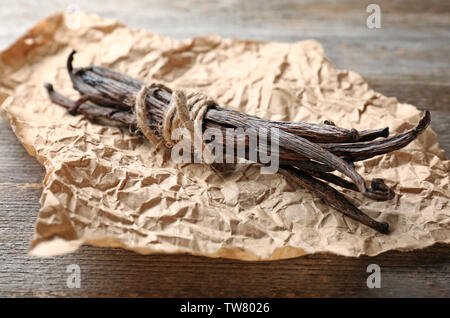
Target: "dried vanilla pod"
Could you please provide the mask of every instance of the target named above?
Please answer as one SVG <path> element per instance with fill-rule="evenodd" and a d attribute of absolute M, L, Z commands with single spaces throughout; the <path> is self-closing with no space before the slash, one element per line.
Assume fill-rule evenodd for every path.
<path fill-rule="evenodd" d="M 388 188 L 382 179 L 375 178 L 370 182 L 366 182 L 361 175 L 356 172 L 354 162 L 367 159 L 405 147 L 427 128 L 430 122 L 430 113 L 426 110 L 423 117 L 415 128 L 390 137 L 388 128 L 366 130 L 346 129 L 336 126 L 330 119 L 321 124 L 285 121 L 270 121 L 210 103 L 202 116 L 202 131 L 212 128 L 223 130 L 223 146 L 237 148 L 239 140 L 245 142 L 245 152 L 241 155 L 246 159 L 250 159 L 248 139 L 246 136 L 229 136 L 225 133 L 227 128 L 241 128 L 250 131 L 258 131 L 262 129 L 278 128 L 276 137 L 279 141 L 278 153 L 280 164 L 279 172 L 293 182 L 313 192 L 331 206 L 342 213 L 382 233 L 388 233 L 388 223 L 375 221 L 355 207 L 346 197 L 324 181 L 349 189 L 360 192 L 371 199 L 383 201 L 392 199 L 395 193 Z M 67 67 L 74 88 L 82 95 L 77 101 L 73 101 L 55 91 L 51 84 L 45 84 L 49 97 L 53 102 L 66 108 L 72 115 L 83 114 L 90 120 L 142 131 L 135 113 L 136 97 L 145 90 L 142 101 L 146 114 L 146 125 L 158 135 L 158 129 L 166 118 L 166 113 L 173 105 L 174 98 L 179 98 L 176 92 L 162 85 L 145 86 L 144 82 L 138 80 L 102 67 L 92 66 L 81 68 L 73 68 L 72 63 L 75 50 L 68 56 Z M 336 169 L 350 180 L 344 179 L 332 173 Z M 268 149 L 256 149 L 257 154 Z M 197 95 L 192 95 L 191 99 L 195 99 Z M 234 156 L 240 155 L 235 151 Z"/>

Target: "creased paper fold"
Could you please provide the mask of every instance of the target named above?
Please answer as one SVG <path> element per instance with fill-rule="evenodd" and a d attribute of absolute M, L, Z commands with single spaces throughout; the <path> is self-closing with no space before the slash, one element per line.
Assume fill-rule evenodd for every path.
<path fill-rule="evenodd" d="M 369 129 L 389 126 L 392 134 L 412 128 L 420 119 L 420 112 L 414 107 L 377 93 L 356 73 L 337 69 L 327 60 L 320 44 L 313 40 L 294 43 L 264 43 L 207 36 L 178 41 L 142 30 L 131 30 L 117 22 L 86 14 L 78 14 L 76 25 L 67 15 L 55 15 L 42 21 L 0 55 L 0 111 L 24 146 L 46 169 L 40 208 L 30 254 L 41 256 L 55 255 L 74 251 L 82 244 L 126 248 L 141 253 L 180 253 L 251 260 L 283 259 L 318 252 L 329 252 L 348 256 L 375 255 L 388 250 L 408 250 L 425 247 L 438 242 L 450 243 L 449 162 L 438 144 L 435 133 L 429 128 L 418 139 L 402 150 L 357 163 L 358 171 L 368 180 L 380 176 L 398 195 L 389 202 L 375 202 L 351 191 L 344 191 L 361 210 L 379 221 L 387 221 L 391 227 L 390 235 L 380 234 L 338 213 L 308 191 L 298 188 L 279 175 L 262 175 L 257 165 L 239 164 L 233 173 L 224 177 L 199 164 L 175 165 L 164 150 L 156 152 L 149 143 L 120 129 L 93 124 L 81 116 L 72 117 L 62 108 L 50 102 L 43 87 L 44 82 L 54 83 L 56 89 L 75 99 L 79 96 L 72 88 L 64 62 L 72 48 L 78 51 L 75 61 L 76 66 L 101 65 L 149 82 L 162 82 L 173 88 L 190 88 L 206 92 L 222 105 L 265 118 L 319 123 L 328 118 L 344 128 Z"/>

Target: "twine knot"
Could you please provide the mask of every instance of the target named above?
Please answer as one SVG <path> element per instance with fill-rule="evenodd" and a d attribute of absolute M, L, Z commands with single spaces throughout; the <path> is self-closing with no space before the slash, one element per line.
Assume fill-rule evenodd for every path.
<path fill-rule="evenodd" d="M 147 123 L 147 117 L 146 100 L 151 88 L 165 88 L 163 85 L 154 83 L 149 85 L 143 85 L 136 96 L 135 105 L 135 112 L 137 120 L 137 125 L 145 137 L 152 143 L 157 145 L 162 141 L 168 148 L 172 148 L 176 143 L 172 138 L 172 132 L 176 129 L 183 127 L 189 131 L 192 143 L 197 154 L 202 154 L 205 145 L 202 134 L 202 122 L 205 115 L 210 107 L 217 104 L 214 100 L 205 94 L 198 92 L 186 92 L 183 90 L 173 90 L 171 100 L 165 114 L 161 125 L 155 130 L 149 127 Z M 196 138 L 202 142 L 198 144 L 195 142 Z"/>

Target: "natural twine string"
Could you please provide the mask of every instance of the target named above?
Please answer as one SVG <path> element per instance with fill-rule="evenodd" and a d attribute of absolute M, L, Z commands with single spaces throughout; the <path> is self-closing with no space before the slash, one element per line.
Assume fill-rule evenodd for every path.
<path fill-rule="evenodd" d="M 203 140 L 201 124 L 206 113 L 211 106 L 216 105 L 216 103 L 213 99 L 202 93 L 198 92 L 186 92 L 183 90 L 173 90 L 171 100 L 163 119 L 162 125 L 158 131 L 151 129 L 147 123 L 147 113 L 146 100 L 151 88 L 166 88 L 162 85 L 153 83 L 142 87 L 136 96 L 135 107 L 135 112 L 137 120 L 137 125 L 145 137 L 152 143 L 158 145 L 162 140 L 169 149 L 176 144 L 171 137 L 174 130 L 181 127 L 180 124 L 189 131 L 191 139 L 197 154 L 202 154 L 205 145 Z M 193 141 L 200 140 L 200 144 Z"/>

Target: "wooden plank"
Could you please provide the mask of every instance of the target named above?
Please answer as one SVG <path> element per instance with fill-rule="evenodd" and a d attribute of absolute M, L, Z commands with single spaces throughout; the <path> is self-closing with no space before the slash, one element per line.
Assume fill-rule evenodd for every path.
<path fill-rule="evenodd" d="M 180 255 L 159 255 L 145 256 L 122 250 L 85 247 L 73 254 L 43 259 L 30 257 L 26 255 L 34 230 L 34 224 L 39 208 L 39 201 L 44 170 L 35 159 L 29 156 L 4 121 L 0 119 L 0 296 L 149 296 L 208 297 L 212 296 L 235 297 L 374 296 L 431 296 L 450 297 L 450 250 L 446 244 L 408 253 L 390 252 L 374 257 L 348 258 L 322 254 L 275 262 L 247 262 Z M 450 154 L 449 107 L 450 77 L 448 35 L 450 27 L 450 3 L 446 1 L 376 1 L 382 9 L 382 30 L 369 30 L 366 26 L 366 6 L 373 1 L 337 0 L 327 2 L 303 0 L 257 1 L 242 1 L 189 2 L 169 1 L 111 0 L 100 5 L 90 0 L 75 1 L 81 9 L 116 19 L 133 28 L 143 28 L 180 39 L 192 36 L 216 33 L 226 37 L 271 41 L 289 42 L 315 38 L 322 44 L 329 59 L 339 68 L 348 69 L 360 73 L 374 89 L 384 94 L 432 111 L 432 127 L 437 133 L 441 146 Z M 8 10 L 0 10 L 0 49 L 4 48 L 40 19 L 53 12 L 67 10 L 67 4 L 48 0 L 36 2 L 17 0 L 8 4 Z M 81 269 L 81 288 L 73 290 L 66 287 L 66 269 L 69 264 L 78 264 Z M 381 265 L 382 277 L 381 289 L 368 289 L 366 285 L 368 264 Z"/>
<path fill-rule="evenodd" d="M 314 297 L 318 296 L 339 297 L 381 297 L 385 296 L 400 297 L 428 296 L 433 297 L 449 297 L 448 258 L 448 249 L 442 246 L 437 246 L 420 252 L 406 253 L 388 253 L 382 257 L 354 259 L 324 255 L 318 255 L 290 260 L 274 262 L 248 263 L 223 259 L 212 259 L 183 255 L 162 255 L 144 256 L 121 250 L 110 250 L 88 247 L 70 256 L 42 260 L 16 259 L 9 274 L 6 288 L 0 285 L 0 296 L 21 296 L 144 297 L 233 297 Z M 381 289 L 367 289 L 366 280 L 369 275 L 366 271 L 368 265 L 376 263 L 381 266 Z M 66 269 L 69 264 L 76 264 L 80 266 L 81 278 L 81 289 L 68 289 L 66 283 L 68 276 Z M 18 267 L 19 261 L 26 261 L 27 265 Z M 41 275 L 34 275 L 37 271 Z"/>
<path fill-rule="evenodd" d="M 448 82 L 450 73 L 449 64 L 450 48 L 447 44 L 450 24 L 450 11 L 448 1 L 409 1 L 405 0 L 393 2 L 388 0 L 377 1 L 381 8 L 382 22 L 382 29 L 368 29 L 366 25 L 367 14 L 366 7 L 373 1 L 344 0 L 327 3 L 304 0 L 298 1 L 225 1 L 206 2 L 200 1 L 190 2 L 128 0 L 125 6 L 121 0 L 113 0 L 101 5 L 89 0 L 81 0 L 76 2 L 79 8 L 121 21 L 132 28 L 144 28 L 151 31 L 180 39 L 207 34 L 218 34 L 224 37 L 258 40 L 290 42 L 313 38 L 321 42 L 327 55 L 339 68 L 350 69 L 366 76 L 378 75 L 387 78 L 393 75 L 417 75 L 430 77 Z M 38 20 L 53 12 L 64 11 L 75 6 L 47 0 L 36 2 L 16 0 L 0 13 L 3 28 L 0 28 L 0 48 L 4 48 Z"/>
<path fill-rule="evenodd" d="M 450 112 L 450 83 L 448 84 L 434 81 L 431 79 L 428 80 L 424 78 L 419 80 L 406 78 L 389 79 L 373 77 L 366 78 L 366 79 L 371 87 L 376 91 L 381 93 L 386 96 L 392 97 L 396 97 L 399 102 L 412 104 L 421 109 L 427 109 L 431 111 L 441 111 Z"/>

